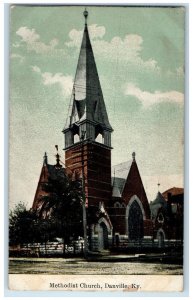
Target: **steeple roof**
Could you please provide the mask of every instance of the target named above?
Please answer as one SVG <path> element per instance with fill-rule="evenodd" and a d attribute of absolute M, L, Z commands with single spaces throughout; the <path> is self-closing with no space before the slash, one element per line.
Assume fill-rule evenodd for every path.
<path fill-rule="evenodd" d="M 167 203 L 162 194 L 158 191 L 158 192 L 154 201 L 153 200 L 150 204 L 151 215 L 152 219 L 155 219 L 160 208 L 166 209 L 167 207 Z"/>
<path fill-rule="evenodd" d="M 70 119 L 70 123 L 68 126 L 74 123 L 79 123 L 85 120 L 100 124 L 103 127 L 112 131 L 112 128 L 109 122 L 107 113 L 104 101 L 101 87 L 97 70 L 93 52 L 89 36 L 86 18 L 87 20 L 88 12 L 86 11 L 84 12 L 85 20 L 85 26 L 82 41 L 76 72 L 74 83 L 73 92 L 73 100 L 72 111 Z"/>
<path fill-rule="evenodd" d="M 120 187 L 117 182 L 119 178 L 116 178 L 114 175 L 113 182 L 112 197 L 119 198 L 121 198 Z"/>
<path fill-rule="evenodd" d="M 153 202 L 153 204 L 160 204 L 164 206 L 166 205 L 166 202 L 162 194 L 158 191 L 157 196 L 156 194 L 156 198 Z"/>

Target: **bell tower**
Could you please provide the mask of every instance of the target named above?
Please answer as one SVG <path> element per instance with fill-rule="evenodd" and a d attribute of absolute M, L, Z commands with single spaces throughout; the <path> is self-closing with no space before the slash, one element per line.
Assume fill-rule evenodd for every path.
<path fill-rule="evenodd" d="M 72 94 L 72 109 L 66 126 L 63 131 L 65 138 L 65 163 L 67 171 L 82 176 L 82 164 L 83 164 L 85 183 L 85 193 L 87 206 L 98 206 L 100 202 L 108 203 L 111 197 L 111 134 L 113 130 L 109 122 L 101 87 L 88 31 L 87 24 L 88 13 L 85 9 L 84 14 L 85 20 L 85 25 L 76 72 Z"/>

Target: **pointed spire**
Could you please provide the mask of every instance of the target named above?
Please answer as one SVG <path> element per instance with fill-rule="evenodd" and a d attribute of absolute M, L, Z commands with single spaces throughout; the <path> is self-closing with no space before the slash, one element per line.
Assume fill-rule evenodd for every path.
<path fill-rule="evenodd" d="M 43 164 L 45 167 L 48 163 L 48 159 L 46 151 L 43 158 Z"/>
<path fill-rule="evenodd" d="M 159 190 L 156 196 L 156 199 L 152 202 L 155 204 L 161 203 L 165 205 L 166 203 L 166 201 L 161 193 L 160 194 Z"/>
<path fill-rule="evenodd" d="M 83 121 L 87 121 L 97 123 L 101 125 L 102 127 L 112 131 L 112 128 L 109 122 L 105 104 L 104 101 L 101 87 L 98 74 L 94 56 L 87 27 L 87 22 L 88 12 L 86 9 L 83 13 L 85 20 L 85 29 L 83 35 L 77 67 L 76 73 L 74 81 L 73 96 L 73 102 L 70 121 L 70 124 L 67 124 L 67 128 L 74 123 L 78 124 Z"/>
<path fill-rule="evenodd" d="M 159 191 L 160 183 L 158 181 L 157 187 L 158 185 L 158 193 Z"/>

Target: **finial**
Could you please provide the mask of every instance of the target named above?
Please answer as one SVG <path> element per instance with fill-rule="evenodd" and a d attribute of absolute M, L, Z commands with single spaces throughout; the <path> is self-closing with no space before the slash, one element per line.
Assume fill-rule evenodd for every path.
<path fill-rule="evenodd" d="M 55 145 L 56 151 L 57 149 L 57 154 L 55 155 L 56 157 L 56 163 L 55 167 L 57 168 L 61 168 L 62 167 L 60 163 L 60 156 L 58 152 L 58 145 Z"/>
<path fill-rule="evenodd" d="M 45 152 L 43 159 L 43 164 L 44 166 L 47 165 L 48 161 L 47 157 L 47 153 Z"/>
<path fill-rule="evenodd" d="M 132 154 L 133 161 L 135 161 L 135 159 L 136 153 L 134 151 Z"/>
<path fill-rule="evenodd" d="M 60 167 L 60 162 L 59 164 L 60 160 L 60 156 L 57 152 L 56 157 L 56 166 L 59 167 Z"/>
<path fill-rule="evenodd" d="M 88 11 L 86 9 L 86 7 L 83 13 L 83 14 L 85 18 L 85 25 L 87 25 L 87 23 Z"/>
<path fill-rule="evenodd" d="M 160 183 L 158 181 L 157 187 L 158 185 L 158 193 L 159 191 Z"/>

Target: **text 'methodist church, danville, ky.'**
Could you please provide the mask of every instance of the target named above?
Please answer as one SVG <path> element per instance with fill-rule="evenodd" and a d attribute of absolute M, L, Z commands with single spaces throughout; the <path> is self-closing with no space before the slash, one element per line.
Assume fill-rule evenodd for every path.
<path fill-rule="evenodd" d="M 111 136 L 113 129 L 109 121 L 90 40 L 87 24 L 87 19 L 88 13 L 85 9 L 84 15 L 85 19 L 85 25 L 72 94 L 73 100 L 71 114 L 63 131 L 65 138 L 65 168 L 62 168 L 66 174 L 73 173 L 75 178 L 82 178 L 82 171 L 84 169 L 86 209 L 92 211 L 93 215 L 89 224 L 87 224 L 89 237 L 90 249 L 95 250 L 99 250 L 108 249 L 114 246 L 119 247 L 132 247 L 138 245 L 146 247 L 166 247 L 172 244 L 182 243 L 183 239 L 183 189 L 174 187 L 162 194 L 159 191 L 155 200 L 149 204 L 138 168 L 134 151 L 132 154 L 131 161 L 114 166 L 111 170 Z M 45 156 L 43 165 L 32 208 L 36 212 L 41 213 L 41 217 L 46 218 L 46 211 L 42 210 L 45 192 L 42 187 L 42 183 L 46 182 L 53 171 L 58 166 L 48 164 L 47 156 Z M 83 157 L 84 164 L 82 169 L 81 154 Z"/>

